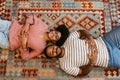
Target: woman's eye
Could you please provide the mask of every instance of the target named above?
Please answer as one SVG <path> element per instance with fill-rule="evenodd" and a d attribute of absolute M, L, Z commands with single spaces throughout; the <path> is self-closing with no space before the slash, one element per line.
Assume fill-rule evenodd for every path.
<path fill-rule="evenodd" d="M 59 39 L 58 35 L 57 37 L 56 35 L 56 39 Z"/>

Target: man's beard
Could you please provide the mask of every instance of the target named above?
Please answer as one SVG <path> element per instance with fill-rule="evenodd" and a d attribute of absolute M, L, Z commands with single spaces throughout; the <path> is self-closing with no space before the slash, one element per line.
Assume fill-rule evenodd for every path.
<path fill-rule="evenodd" d="M 57 58 L 61 58 L 62 56 L 62 48 L 61 49 L 60 47 L 61 51 L 57 56 L 54 57 Z"/>
<path fill-rule="evenodd" d="M 49 33 L 51 32 L 47 32 L 47 35 L 51 42 L 51 38 L 49 37 Z"/>

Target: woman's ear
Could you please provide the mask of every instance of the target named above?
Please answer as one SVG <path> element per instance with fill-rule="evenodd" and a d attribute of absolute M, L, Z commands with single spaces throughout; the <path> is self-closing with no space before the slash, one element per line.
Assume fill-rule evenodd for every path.
<path fill-rule="evenodd" d="M 56 27 L 52 27 L 54 28 L 50 29 L 50 31 L 55 31 L 56 29 Z"/>
<path fill-rule="evenodd" d="M 47 46 L 52 45 L 56 45 L 56 43 L 53 43 L 56 41 L 49 41 L 47 44 Z"/>
<path fill-rule="evenodd" d="M 53 44 L 56 44 L 56 41 L 52 41 Z"/>
<path fill-rule="evenodd" d="M 54 29 L 50 29 L 50 31 L 54 31 Z"/>

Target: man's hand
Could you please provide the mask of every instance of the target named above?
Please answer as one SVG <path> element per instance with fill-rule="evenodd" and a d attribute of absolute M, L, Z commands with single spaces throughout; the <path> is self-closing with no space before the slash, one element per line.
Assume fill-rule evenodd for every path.
<path fill-rule="evenodd" d="M 98 54 L 98 50 L 96 45 L 94 41 L 88 40 L 87 40 L 89 52 L 90 52 L 88 55 L 89 60 L 91 64 L 95 64 L 97 59 Z"/>
<path fill-rule="evenodd" d="M 88 65 L 80 67 L 79 70 L 79 72 L 77 76 L 80 77 L 86 76 L 90 71 L 91 73 L 91 71 L 94 67 L 89 64 Z"/>
<path fill-rule="evenodd" d="M 84 30 L 80 30 L 78 31 L 80 38 L 81 39 L 86 40 L 84 39 L 89 39 L 91 36 L 88 31 Z"/>

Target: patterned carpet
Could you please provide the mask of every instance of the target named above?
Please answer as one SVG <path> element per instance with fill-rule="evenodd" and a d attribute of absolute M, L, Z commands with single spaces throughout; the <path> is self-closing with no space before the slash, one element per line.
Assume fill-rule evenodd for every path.
<path fill-rule="evenodd" d="M 120 23 L 120 0 L 0 0 L 0 16 L 1 18 L 11 20 L 11 18 L 15 18 L 19 20 L 25 19 L 22 16 L 23 13 L 28 13 L 26 14 L 34 13 L 48 25 L 50 29 L 54 27 L 56 27 L 61 24 L 66 24 L 70 30 L 71 32 L 72 30 L 85 29 L 87 30 L 95 37 L 101 36 L 108 32 L 115 27 L 116 24 Z M 28 61 L 25 61 L 21 60 L 20 54 L 18 52 L 5 50 L 0 49 L 0 80 L 120 80 L 120 69 L 107 69 L 96 67 L 95 67 L 93 71 L 86 76 L 82 78 L 73 77 L 66 74 L 58 68 L 58 61 L 56 60 L 49 60 L 45 59 L 44 55 L 40 55 Z"/>

